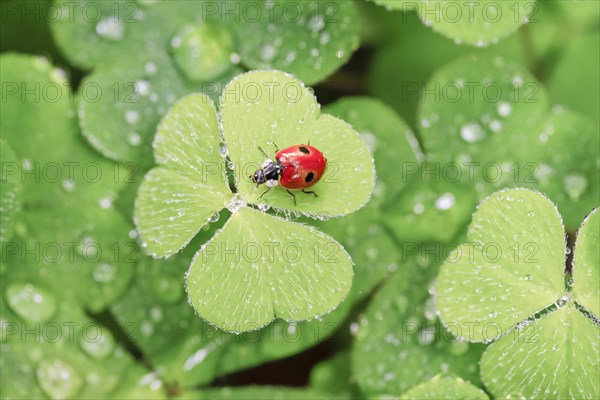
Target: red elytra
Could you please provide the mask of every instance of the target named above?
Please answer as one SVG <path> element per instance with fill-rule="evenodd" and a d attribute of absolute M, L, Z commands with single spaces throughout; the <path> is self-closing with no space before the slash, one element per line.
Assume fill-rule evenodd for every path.
<path fill-rule="evenodd" d="M 283 168 L 279 182 L 282 187 L 295 190 L 308 188 L 314 185 L 320 180 L 324 173 L 327 165 L 327 160 L 321 151 L 314 147 L 309 145 L 300 144 L 289 147 L 279 151 L 276 154 L 276 160 Z"/>

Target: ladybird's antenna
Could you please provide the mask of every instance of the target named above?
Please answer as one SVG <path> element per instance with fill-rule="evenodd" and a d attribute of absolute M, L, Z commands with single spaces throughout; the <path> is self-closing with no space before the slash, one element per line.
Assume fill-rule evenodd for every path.
<path fill-rule="evenodd" d="M 309 138 L 307 145 L 311 146 L 310 145 L 310 140 Z"/>
<path fill-rule="evenodd" d="M 267 160 L 269 157 L 263 149 L 259 146 L 258 147 L 258 148 L 262 153 L 265 157 Z"/>
<path fill-rule="evenodd" d="M 277 145 L 275 144 L 277 143 L 272 142 L 272 143 L 275 148 L 278 153 L 279 151 L 279 149 Z"/>

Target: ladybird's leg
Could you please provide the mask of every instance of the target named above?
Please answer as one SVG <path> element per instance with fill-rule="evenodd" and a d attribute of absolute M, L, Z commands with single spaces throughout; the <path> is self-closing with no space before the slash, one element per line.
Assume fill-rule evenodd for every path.
<path fill-rule="evenodd" d="M 304 189 L 302 189 L 302 192 L 306 194 L 311 194 L 315 196 L 315 197 L 319 197 L 316 192 L 312 191 L 307 191 Z"/>
<path fill-rule="evenodd" d="M 293 199 L 294 203 L 294 205 L 297 205 L 296 198 L 295 194 L 290 191 L 291 190 L 286 189 L 287 193 L 291 195 Z"/>
<path fill-rule="evenodd" d="M 259 145 L 258 148 L 263 155 L 264 155 L 267 160 L 269 157 L 265 152 Z"/>
<path fill-rule="evenodd" d="M 263 196 L 268 193 L 271 189 L 271 187 L 268 187 L 265 192 L 262 193 L 257 200 L 263 199 L 262 198 Z"/>

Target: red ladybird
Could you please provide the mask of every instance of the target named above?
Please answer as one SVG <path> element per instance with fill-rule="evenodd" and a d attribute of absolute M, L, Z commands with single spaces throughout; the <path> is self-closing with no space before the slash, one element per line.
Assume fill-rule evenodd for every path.
<path fill-rule="evenodd" d="M 294 194 L 290 190 L 300 190 L 304 193 L 319 196 L 313 191 L 304 190 L 313 186 L 320 180 L 324 173 L 327 165 L 327 161 L 322 152 L 313 146 L 301 144 L 286 148 L 277 152 L 275 157 L 276 161 L 270 160 L 264 151 L 259 147 L 260 151 L 268 158 L 263 163 L 261 169 L 258 170 L 250 177 L 257 187 L 261 184 L 266 184 L 267 190 L 260 197 L 264 196 L 268 191 L 279 183 L 294 198 L 294 204 L 296 204 L 296 199 Z"/>

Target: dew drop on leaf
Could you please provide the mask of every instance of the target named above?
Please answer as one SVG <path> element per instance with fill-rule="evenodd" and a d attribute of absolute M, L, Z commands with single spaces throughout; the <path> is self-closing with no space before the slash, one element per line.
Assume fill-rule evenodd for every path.
<path fill-rule="evenodd" d="M 435 207 L 438 209 L 443 211 L 451 209 L 454 206 L 455 202 L 455 196 L 451 193 L 445 193 L 437 199 L 435 203 Z"/>
<path fill-rule="evenodd" d="M 138 94 L 144 97 L 149 95 L 150 93 L 151 88 L 151 84 L 149 81 L 145 80 L 140 80 L 135 83 L 136 90 L 136 94 Z"/>
<path fill-rule="evenodd" d="M 56 308 L 56 300 L 52 294 L 44 289 L 28 283 L 26 284 L 13 284 L 6 289 L 6 299 L 11 309 L 25 320 L 33 322 L 39 322 L 47 320 L 54 315 Z"/>
<path fill-rule="evenodd" d="M 76 185 L 74 181 L 69 179 L 65 179 L 67 180 L 62 181 L 61 186 L 65 192 L 69 192 L 70 193 L 74 191 Z"/>
<path fill-rule="evenodd" d="M 481 141 L 485 138 L 485 132 L 479 124 L 475 123 L 471 123 L 461 127 L 460 132 L 460 136 L 465 142 L 469 143 L 473 143 Z"/>
<path fill-rule="evenodd" d="M 139 112 L 135 110 L 129 110 L 124 113 L 124 119 L 127 124 L 131 126 L 135 125 L 139 122 L 140 118 Z"/>
<path fill-rule="evenodd" d="M 93 334 L 94 330 L 88 330 L 91 332 L 87 335 L 83 334 L 81 335 L 80 344 L 81 347 L 87 354 L 96 359 L 101 359 L 106 357 L 114 351 L 115 345 L 114 340 L 110 337 L 103 334 L 98 334 L 100 335 Z"/>
<path fill-rule="evenodd" d="M 588 186 L 588 182 L 586 178 L 580 175 L 573 174 L 571 175 L 567 175 L 564 179 L 564 189 L 571 199 L 576 200 L 580 198 L 586 191 Z"/>
<path fill-rule="evenodd" d="M 127 140 L 129 144 L 133 146 L 137 146 L 141 144 L 142 139 L 140 134 L 136 132 L 132 132 L 132 133 L 128 135 Z"/>
<path fill-rule="evenodd" d="M 117 42 L 123 39 L 125 31 L 125 26 L 123 22 L 117 17 L 110 16 L 100 20 L 97 24 L 95 29 L 97 34 L 104 39 L 111 41 Z"/>
<path fill-rule="evenodd" d="M 159 70 L 158 69 L 155 63 L 151 62 L 147 62 L 144 68 L 147 74 L 152 75 L 157 74 L 155 73 Z"/>
<path fill-rule="evenodd" d="M 505 102 L 499 102 L 497 107 L 497 111 L 500 117 L 507 117 L 511 114 L 512 110 L 512 106 L 509 103 Z"/>
<path fill-rule="evenodd" d="M 81 377 L 73 366 L 61 360 L 44 360 L 38 365 L 36 373 L 39 386 L 46 395 L 52 399 L 68 399 L 75 398 L 82 386 L 83 382 Z"/>
<path fill-rule="evenodd" d="M 96 265 L 92 273 L 94 280 L 98 282 L 105 283 L 113 282 L 117 275 L 117 271 L 116 267 L 112 264 L 103 262 Z"/>
<path fill-rule="evenodd" d="M 211 216 L 209 218 L 209 222 L 213 223 L 218 221 L 220 217 L 220 213 L 218 211 Z"/>

